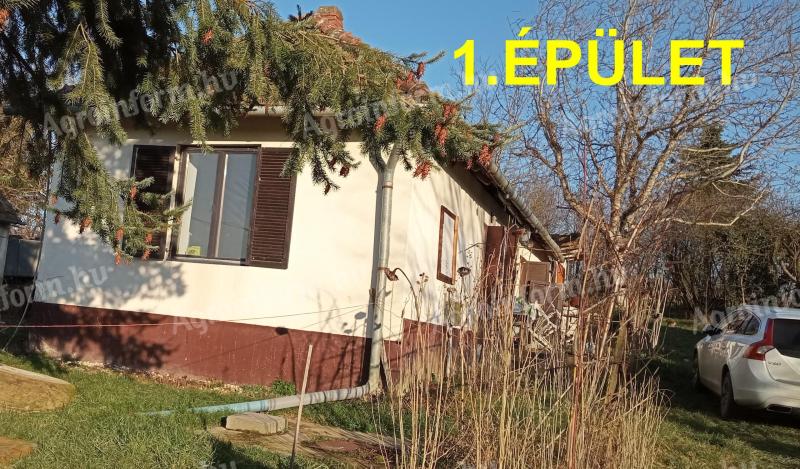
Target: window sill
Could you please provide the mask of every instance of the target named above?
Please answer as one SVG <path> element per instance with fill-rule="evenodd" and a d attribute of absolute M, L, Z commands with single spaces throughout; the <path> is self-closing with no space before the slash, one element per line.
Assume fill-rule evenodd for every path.
<path fill-rule="evenodd" d="M 221 259 L 203 258 L 195 257 L 173 256 L 168 259 L 171 261 L 192 263 L 209 264 L 219 265 L 240 266 L 245 266 L 248 264 L 241 260 Z"/>

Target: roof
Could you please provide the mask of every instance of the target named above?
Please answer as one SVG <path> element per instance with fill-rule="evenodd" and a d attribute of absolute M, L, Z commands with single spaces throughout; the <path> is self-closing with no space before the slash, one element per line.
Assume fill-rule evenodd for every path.
<path fill-rule="evenodd" d="M 473 174 L 481 174 L 486 177 L 478 178 L 495 189 L 499 195 L 498 200 L 505 206 L 513 218 L 539 238 L 551 253 L 560 260 L 564 259 L 559 246 L 552 238 L 545 227 L 516 192 L 494 161 L 487 165 L 475 165 L 472 170 Z M 334 6 L 322 6 L 311 14 L 311 18 L 322 33 L 345 44 L 362 44 L 361 40 L 345 30 L 343 16 L 340 10 Z M 431 92 L 423 80 L 401 83 L 401 90 L 413 101 L 418 101 L 429 96 Z"/>
<path fill-rule="evenodd" d="M 525 201 L 518 195 L 516 190 L 503 174 L 496 162 L 492 161 L 487 165 L 474 164 L 471 170 L 478 178 L 482 182 L 492 187 L 497 191 L 498 199 L 505 206 L 512 217 L 531 232 L 532 236 L 545 246 L 547 251 L 560 261 L 565 259 L 557 242 L 554 241 L 546 227 L 536 216 Z"/>
<path fill-rule="evenodd" d="M 18 225 L 23 223 L 19 217 L 18 213 L 9 201 L 0 193 L 0 223 L 5 223 Z"/>
<path fill-rule="evenodd" d="M 759 305 L 742 305 L 736 309 L 739 310 L 746 310 L 762 318 L 777 318 L 800 319 L 800 308 L 779 307 Z"/>
<path fill-rule="evenodd" d="M 575 259 L 580 255 L 581 245 L 581 233 L 573 232 L 574 233 L 558 234 L 553 234 L 552 236 L 555 242 L 557 243 L 565 257 Z"/>

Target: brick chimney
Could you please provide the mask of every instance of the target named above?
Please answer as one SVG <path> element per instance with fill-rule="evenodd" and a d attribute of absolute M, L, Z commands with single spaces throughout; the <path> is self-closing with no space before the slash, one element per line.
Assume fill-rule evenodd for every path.
<path fill-rule="evenodd" d="M 314 14 L 317 22 L 317 26 L 323 33 L 328 34 L 335 32 L 344 31 L 343 22 L 343 17 L 341 12 L 336 6 L 320 6 Z"/>
<path fill-rule="evenodd" d="M 343 16 L 340 10 L 334 6 L 321 6 L 314 12 L 313 17 L 317 27 L 322 33 L 334 38 L 343 43 L 353 45 L 357 45 L 361 43 L 360 39 L 348 32 L 344 31 L 343 20 Z"/>

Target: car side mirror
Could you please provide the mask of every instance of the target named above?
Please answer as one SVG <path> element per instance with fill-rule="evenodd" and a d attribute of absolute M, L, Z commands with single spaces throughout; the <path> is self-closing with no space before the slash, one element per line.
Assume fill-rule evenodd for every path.
<path fill-rule="evenodd" d="M 712 336 L 720 334 L 722 331 L 718 328 L 712 325 L 706 325 L 703 329 L 702 333 L 706 336 Z"/>

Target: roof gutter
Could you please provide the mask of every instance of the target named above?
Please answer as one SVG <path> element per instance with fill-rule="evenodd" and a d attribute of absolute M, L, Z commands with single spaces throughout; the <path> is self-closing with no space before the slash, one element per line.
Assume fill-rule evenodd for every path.
<path fill-rule="evenodd" d="M 541 236 L 548 247 L 562 263 L 565 259 L 560 248 L 553 239 L 545 226 L 533 213 L 527 205 L 523 203 L 519 195 L 514 187 L 502 173 L 498 165 L 493 160 L 486 168 L 489 175 L 493 178 L 495 183 L 502 193 L 519 213 L 527 224 Z"/>

